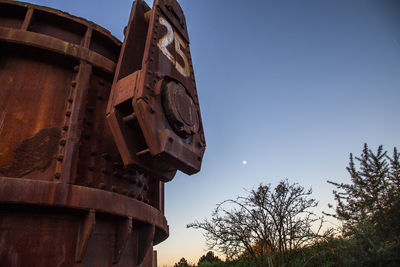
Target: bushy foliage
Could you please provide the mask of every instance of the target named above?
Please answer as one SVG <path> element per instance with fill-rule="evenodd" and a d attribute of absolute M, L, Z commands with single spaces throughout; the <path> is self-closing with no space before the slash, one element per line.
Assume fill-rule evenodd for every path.
<path fill-rule="evenodd" d="M 211 251 L 210 251 L 205 254 L 206 255 L 201 256 L 198 262 L 198 266 L 215 266 L 212 264 L 216 263 L 220 263 L 221 261 L 222 260 Z"/>
<path fill-rule="evenodd" d="M 354 158 L 350 153 L 350 162 L 347 168 L 351 178 L 351 184 L 338 183 L 327 181 L 337 187 L 337 190 L 333 191 L 337 204 L 334 217 L 343 222 L 342 232 L 343 236 L 340 240 L 337 249 L 343 253 L 343 264 L 347 266 L 400 266 L 400 160 L 399 162 L 400 155 L 395 147 L 391 158 L 386 151 L 384 151 L 381 145 L 375 154 L 365 143 L 361 156 Z"/>
<path fill-rule="evenodd" d="M 174 267 L 195 267 L 195 265 L 193 265 L 189 264 L 185 258 L 181 258 L 179 262 L 174 264 Z"/>

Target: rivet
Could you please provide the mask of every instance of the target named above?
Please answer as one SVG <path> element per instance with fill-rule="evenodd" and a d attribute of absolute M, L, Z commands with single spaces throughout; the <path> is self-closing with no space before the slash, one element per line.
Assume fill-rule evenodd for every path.
<path fill-rule="evenodd" d="M 68 98 L 68 102 L 71 103 L 73 103 L 73 99 L 72 98 Z"/>
<path fill-rule="evenodd" d="M 57 160 L 61 162 L 62 160 L 63 162 L 63 155 L 59 155 L 57 158 Z"/>
<path fill-rule="evenodd" d="M 119 172 L 115 171 L 113 173 L 114 177 L 120 178 L 121 176 L 121 174 Z"/>
<path fill-rule="evenodd" d="M 196 158 L 199 160 L 197 161 L 201 161 L 202 158 L 200 157 Z"/>
<path fill-rule="evenodd" d="M 123 195 L 128 195 L 128 191 L 126 189 L 122 189 L 121 192 Z"/>
<path fill-rule="evenodd" d="M 145 192 L 146 191 L 148 190 L 148 186 L 145 184 L 143 188 Z"/>
<path fill-rule="evenodd" d="M 54 174 L 54 177 L 58 179 L 61 177 L 61 173 L 58 172 Z"/>
<path fill-rule="evenodd" d="M 168 140 L 169 143 L 173 143 L 173 141 L 174 141 L 172 137 L 169 137 Z"/>
<path fill-rule="evenodd" d="M 101 189 L 105 189 L 105 184 L 103 183 L 99 183 L 99 188 Z"/>
<path fill-rule="evenodd" d="M 114 185 L 112 185 L 111 189 L 114 193 L 115 192 L 117 191 L 117 187 Z"/>
<path fill-rule="evenodd" d="M 79 70 L 79 66 L 74 66 L 73 70 L 75 71 L 73 72 L 78 72 Z"/>
<path fill-rule="evenodd" d="M 71 115 L 71 111 L 68 111 L 64 114 L 68 117 L 72 116 Z"/>
<path fill-rule="evenodd" d="M 137 198 L 140 202 L 141 201 L 143 200 L 143 196 L 142 195 L 138 195 Z"/>
<path fill-rule="evenodd" d="M 60 140 L 60 143 L 58 143 L 62 146 L 64 146 L 66 144 L 66 140 L 64 139 Z"/>
<path fill-rule="evenodd" d="M 104 152 L 104 153 L 101 154 L 102 158 L 107 159 L 109 158 L 109 154 Z"/>
<path fill-rule="evenodd" d="M 104 85 L 104 80 L 100 79 L 99 82 L 100 85 Z"/>
<path fill-rule="evenodd" d="M 150 107 L 150 111 L 153 115 L 155 112 L 155 111 L 153 107 Z"/>
<path fill-rule="evenodd" d="M 75 87 L 76 85 L 76 81 L 72 81 L 71 84 L 72 87 Z"/>
<path fill-rule="evenodd" d="M 64 125 L 62 129 L 65 131 L 67 131 L 68 130 L 68 126 L 66 125 Z"/>

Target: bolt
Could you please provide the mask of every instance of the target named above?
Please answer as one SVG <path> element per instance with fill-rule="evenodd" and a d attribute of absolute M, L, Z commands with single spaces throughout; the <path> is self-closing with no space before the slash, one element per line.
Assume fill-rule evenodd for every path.
<path fill-rule="evenodd" d="M 58 143 L 62 146 L 64 146 L 66 144 L 66 140 L 64 139 L 60 140 L 60 143 Z"/>
<path fill-rule="evenodd" d="M 68 117 L 72 116 L 71 115 L 71 111 L 68 111 L 64 114 Z"/>
<path fill-rule="evenodd" d="M 71 81 L 71 86 L 74 87 L 76 86 L 76 81 L 74 80 L 75 81 Z"/>
<path fill-rule="evenodd" d="M 61 173 L 57 172 L 54 174 L 55 179 L 56 177 L 58 180 L 61 176 Z"/>
<path fill-rule="evenodd" d="M 67 131 L 68 129 L 68 125 L 64 125 L 63 128 L 64 131 Z"/>
<path fill-rule="evenodd" d="M 73 72 L 78 72 L 79 70 L 79 66 L 74 66 L 73 70 L 75 71 Z"/>
<path fill-rule="evenodd" d="M 73 103 L 73 99 L 72 98 L 68 98 L 68 102 L 71 103 Z"/>
<path fill-rule="evenodd" d="M 105 81 L 104 83 L 104 80 L 100 79 L 99 82 L 100 85 L 104 85 Z"/>
<path fill-rule="evenodd" d="M 63 162 L 63 155 L 59 155 L 57 158 L 57 160 L 61 162 L 62 160 Z"/>
<path fill-rule="evenodd" d="M 102 158 L 107 159 L 109 158 L 109 154 L 105 152 L 101 154 Z"/>

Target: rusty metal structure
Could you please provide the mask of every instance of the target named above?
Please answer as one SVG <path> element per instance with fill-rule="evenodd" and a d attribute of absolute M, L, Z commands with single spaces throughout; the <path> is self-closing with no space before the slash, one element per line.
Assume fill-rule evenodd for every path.
<path fill-rule="evenodd" d="M 107 31 L 93 23 L 54 9 L 8 0 L 0 0 L 0 262 L 0 266 L 152 266 L 153 246 L 168 238 L 169 231 L 164 212 L 164 183 L 173 179 L 177 170 L 192 174 L 199 171 L 205 148 L 205 141 L 189 46 L 189 40 L 184 15 L 176 0 L 155 0 L 152 9 L 143 0 L 136 0 L 133 4 L 123 44 Z"/>

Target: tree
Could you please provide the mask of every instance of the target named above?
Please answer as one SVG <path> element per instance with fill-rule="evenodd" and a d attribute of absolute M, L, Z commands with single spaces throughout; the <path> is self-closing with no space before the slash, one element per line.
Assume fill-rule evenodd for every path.
<path fill-rule="evenodd" d="M 322 218 L 316 216 L 311 209 L 317 206 L 317 200 L 310 198 L 312 190 L 307 190 L 296 183 L 290 185 L 288 180 L 283 180 L 273 189 L 270 184 L 266 185 L 260 184 L 256 190 L 251 190 L 248 196 L 242 196 L 219 203 L 214 211 L 210 220 L 196 221 L 186 226 L 190 228 L 201 229 L 205 230 L 205 236 L 210 249 L 217 249 L 226 255 L 228 259 L 235 259 L 245 254 L 249 256 L 257 266 L 273 265 L 277 264 L 281 266 L 288 263 L 290 253 L 310 244 L 317 238 L 322 225 Z M 312 225 L 319 220 L 320 224 L 317 232 L 312 231 Z"/>
<path fill-rule="evenodd" d="M 400 155 L 395 147 L 391 158 L 387 155 L 387 151 L 383 151 L 383 147 L 379 146 L 377 153 L 373 153 L 365 143 L 361 156 L 354 159 L 360 164 L 358 169 L 356 165 L 352 154 L 350 154 L 350 162 L 348 167 L 346 168 L 350 175 L 352 184 L 336 183 L 328 180 L 328 183 L 333 184 L 340 191 L 334 190 L 333 192 L 337 205 L 336 210 L 336 214 L 330 214 L 345 223 L 343 229 L 345 234 L 351 235 L 361 222 L 369 221 L 380 234 L 393 237 L 395 232 L 400 238 L 400 213 L 400 163 L 399 161 Z"/>
<path fill-rule="evenodd" d="M 194 267 L 194 266 L 189 264 L 185 258 L 181 258 L 179 262 L 174 264 L 174 267 Z"/>
<path fill-rule="evenodd" d="M 350 161 L 347 170 L 350 174 L 351 180 L 350 184 L 339 183 L 327 181 L 338 189 L 333 191 L 336 202 L 335 214 L 329 214 L 343 222 L 342 232 L 343 236 L 340 249 L 345 265 L 354 266 L 399 266 L 400 262 L 400 166 L 399 160 L 400 156 L 395 147 L 391 158 L 381 145 L 375 153 L 368 148 L 366 143 L 360 157 L 354 157 L 350 153 Z"/>
<path fill-rule="evenodd" d="M 219 262 L 221 261 L 217 255 L 216 257 L 212 251 L 208 251 L 206 255 L 201 256 L 198 262 L 199 267 L 202 263 L 208 263 Z"/>

